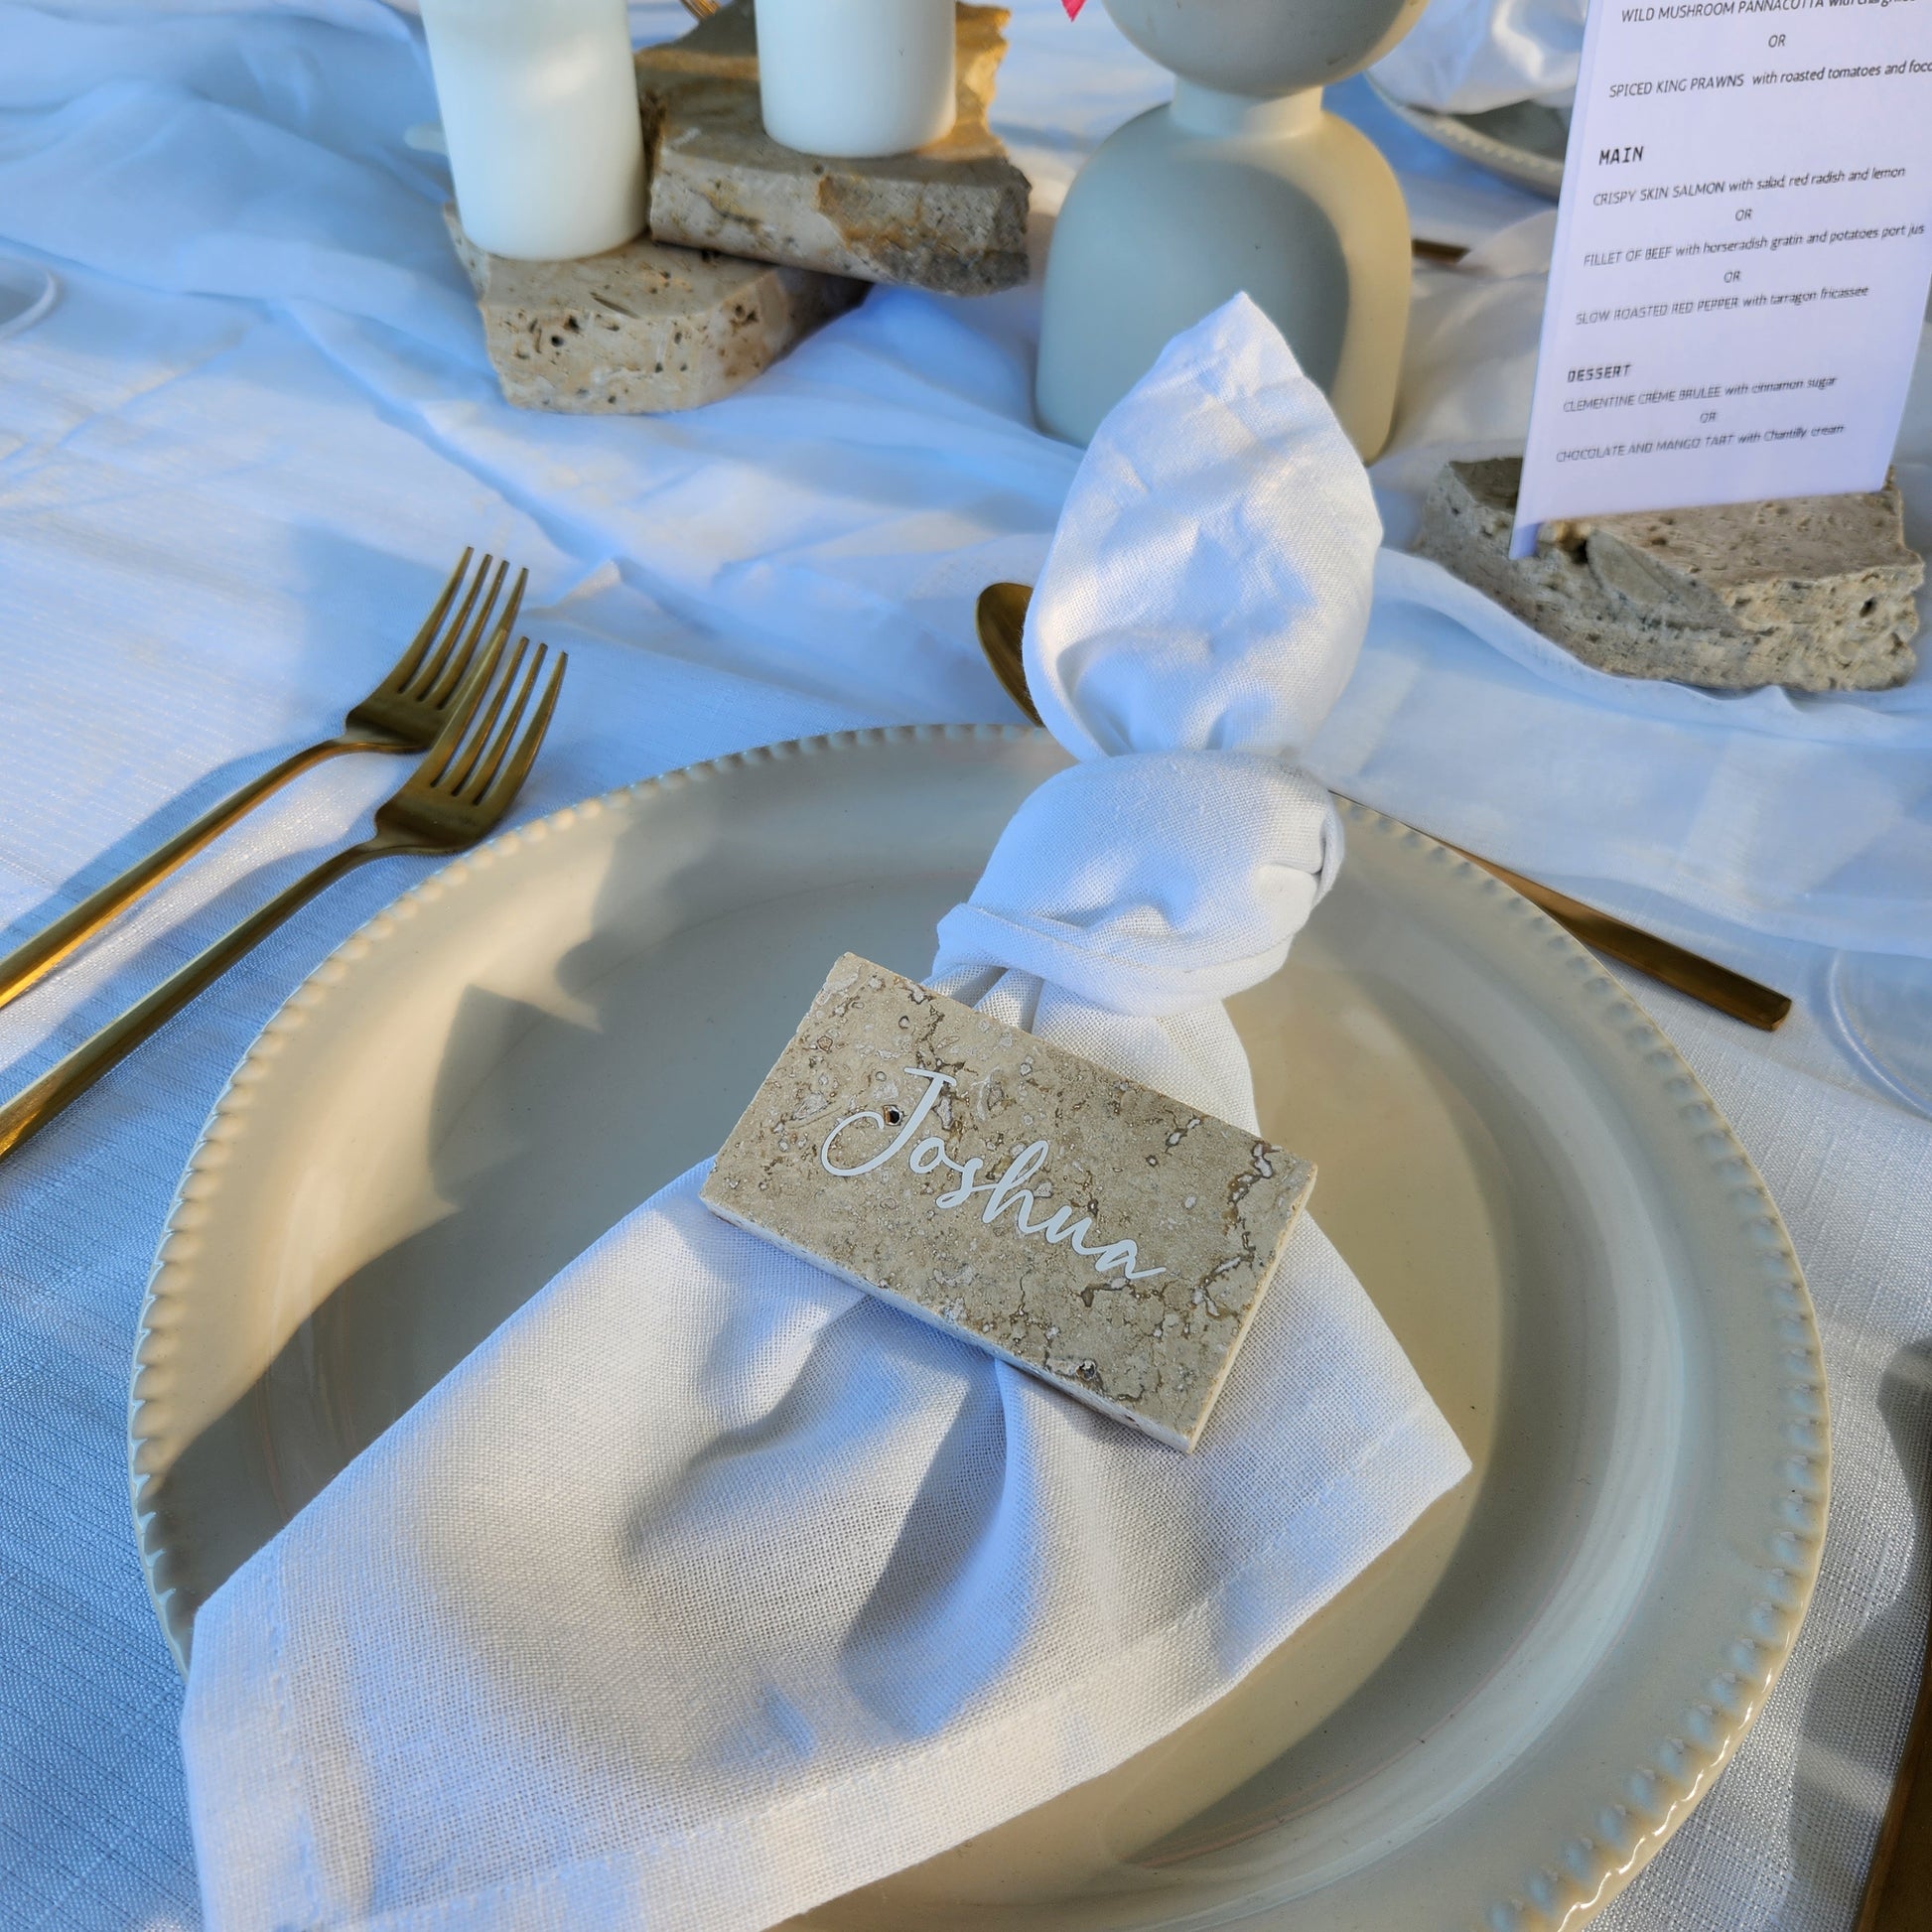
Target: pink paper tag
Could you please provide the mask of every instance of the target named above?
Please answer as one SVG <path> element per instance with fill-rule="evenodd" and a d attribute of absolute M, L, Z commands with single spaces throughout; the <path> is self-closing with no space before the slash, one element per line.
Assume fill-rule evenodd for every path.
<path fill-rule="evenodd" d="M 1066 13 L 1070 19 L 1076 18 L 1085 0 L 1062 0 Z"/>

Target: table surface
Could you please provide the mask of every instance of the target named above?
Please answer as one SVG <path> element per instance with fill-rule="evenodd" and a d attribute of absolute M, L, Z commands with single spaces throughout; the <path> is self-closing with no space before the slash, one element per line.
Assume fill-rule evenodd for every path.
<path fill-rule="evenodd" d="M 565 420 L 517 416 L 496 399 L 472 305 L 440 230 L 441 165 L 398 138 L 434 110 L 415 28 L 373 0 L 308 0 L 253 12 L 212 0 L 136 10 L 0 1 L 0 237 L 61 274 L 62 306 L 0 349 L 0 948 L 26 934 L 248 774 L 328 728 L 381 670 L 465 542 L 531 565 L 530 626 L 573 652 L 566 702 L 518 815 L 751 744 L 868 723 L 1013 717 L 972 643 L 971 599 L 986 581 L 1035 577 L 1077 455 L 1033 429 L 1028 399 L 1037 289 L 976 303 L 882 291 L 737 399 L 683 419 Z M 252 1035 L 319 958 L 423 869 L 393 861 L 334 889 L 0 1173 L 0 1924 L 167 1931 L 200 1923 L 175 1731 L 182 1694 L 145 1596 L 128 1518 L 123 1450 L 129 1347 L 156 1237 L 203 1118 Z M 1600 1921 L 1616 1928 L 1849 1928 L 1911 1708 L 1928 1607 L 1927 1476 L 1932 1438 L 1932 1125 L 1873 1083 L 1831 1017 L 1829 948 L 1796 941 L 1769 894 L 1763 920 L 1725 922 L 1668 890 L 1677 873 L 1659 864 L 1552 879 L 1794 992 L 1798 1013 L 1770 1039 L 1632 981 L 1734 1122 L 1786 1212 L 1818 1304 L 1834 1396 L 1835 1497 L 1822 1583 L 1794 1660 L 1738 1758 L 1679 1837 Z M 395 775 L 377 759 L 322 770 L 185 873 L 123 928 L 0 1017 L 0 1091 L 19 1086 L 351 827 Z M 1038 187 L 1038 243 L 1081 156 L 1167 86 L 1094 6 L 1070 27 L 1054 0 L 1018 0 L 996 121 Z M 1352 81 L 1331 94 L 1398 162 L 1419 232 L 1471 242 L 1540 206 L 1419 142 Z M 1537 835 L 1596 833 L 1546 748 L 1523 748 L 1508 796 L 1550 787 Z M 1484 765 L 1458 774 L 1455 799 L 1364 794 L 1442 828 L 1497 779 Z M 1415 720 L 1390 708 L 1373 770 L 1433 771 Z M 1413 661 L 1451 650 L 1463 683 L 1492 675 L 1482 649 L 1419 638 Z M 1588 703 L 1556 691 L 1572 750 L 1588 745 Z M 642 36 L 678 31 L 677 7 L 633 8 Z M 1538 869 L 1499 818 L 1493 856 Z"/>

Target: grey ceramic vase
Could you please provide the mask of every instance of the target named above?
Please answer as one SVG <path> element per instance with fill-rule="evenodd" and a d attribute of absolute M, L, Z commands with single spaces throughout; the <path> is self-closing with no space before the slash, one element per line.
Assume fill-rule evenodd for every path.
<path fill-rule="evenodd" d="M 1130 121 L 1105 142 L 1076 177 L 1055 225 L 1045 280 L 1035 406 L 1050 432 L 1082 444 L 1173 336 L 1243 290 L 1274 320 L 1366 460 L 1381 449 L 1391 425 L 1410 298 L 1410 240 L 1406 207 L 1392 170 L 1364 135 L 1321 109 L 1321 87 L 1381 58 L 1412 26 L 1426 0 L 1104 0 L 1125 35 L 1177 76 L 1173 101 Z"/>

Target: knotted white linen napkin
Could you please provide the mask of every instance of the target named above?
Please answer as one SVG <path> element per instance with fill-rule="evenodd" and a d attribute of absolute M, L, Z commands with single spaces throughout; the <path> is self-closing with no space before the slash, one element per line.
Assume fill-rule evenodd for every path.
<path fill-rule="evenodd" d="M 1305 1220 L 1196 1452 L 1171 1450 L 707 1214 L 696 1170 L 648 1201 L 533 1299 L 213 1595 L 198 1621 L 182 1735 L 209 1927 L 759 1928 L 942 1850 L 1114 1765 L 1218 1698 L 1468 1471 L 1463 1452 L 1344 1263 Z M 1017 814 L 971 900 L 944 919 L 935 979 L 1109 1064 L 1253 1126 L 1248 1067 L 1219 1000 L 1271 971 L 1333 873 L 1341 849 L 1326 794 L 1284 763 L 1344 681 L 1365 622 L 1378 527 L 1360 464 L 1271 325 L 1242 298 L 1178 340 L 1095 439 L 1054 541 L 1027 649 L 1043 711 L 1079 759 Z"/>

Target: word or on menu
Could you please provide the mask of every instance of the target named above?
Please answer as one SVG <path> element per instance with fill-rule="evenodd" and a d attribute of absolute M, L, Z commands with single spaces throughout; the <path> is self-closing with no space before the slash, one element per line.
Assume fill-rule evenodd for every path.
<path fill-rule="evenodd" d="M 1932 0 L 1595 0 L 1589 11 L 1565 177 L 1517 520 L 1515 554 L 1529 554 L 1538 523 L 1554 518 L 1880 488 L 1885 478 L 1921 334 L 1932 251 Z"/>

